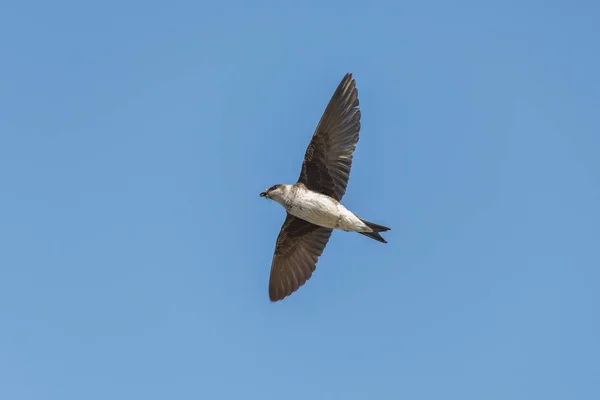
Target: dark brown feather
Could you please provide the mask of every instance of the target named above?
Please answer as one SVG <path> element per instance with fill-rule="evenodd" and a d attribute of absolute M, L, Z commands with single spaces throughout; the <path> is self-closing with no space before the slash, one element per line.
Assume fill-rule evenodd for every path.
<path fill-rule="evenodd" d="M 316 268 L 317 261 L 330 237 L 332 230 L 328 228 L 324 228 L 295 217 L 288 213 L 278 237 L 272 264 L 269 285 L 269 294 L 271 301 L 278 301 L 288 296 L 297 290 L 309 279 Z"/>
<path fill-rule="evenodd" d="M 355 82 L 351 74 L 346 74 L 333 95 L 314 133 L 311 141 L 307 148 L 300 176 L 297 182 L 302 182 L 311 190 L 325 194 L 339 201 L 345 193 L 350 174 L 354 151 L 359 138 L 361 112 L 358 108 L 359 102 Z"/>

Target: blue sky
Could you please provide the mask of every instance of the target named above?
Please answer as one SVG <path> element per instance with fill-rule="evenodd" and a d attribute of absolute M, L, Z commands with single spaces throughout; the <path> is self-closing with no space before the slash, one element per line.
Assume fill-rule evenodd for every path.
<path fill-rule="evenodd" d="M 599 29 L 600 5 L 593 1 L 417 2 L 307 2 L 284 6 L 281 2 L 98 2 L 38 1 L 3 4 L 0 21 L 0 399 L 182 399 L 600 399 L 600 323 L 598 317 L 600 269 L 600 77 Z M 356 234 L 334 232 L 311 280 L 291 297 L 272 305 L 267 290 L 271 257 L 285 211 L 257 195 L 271 184 L 296 181 L 307 144 L 329 98 L 346 71 L 357 78 L 363 127 L 344 204 L 364 218 L 391 227 L 387 246 Z"/>

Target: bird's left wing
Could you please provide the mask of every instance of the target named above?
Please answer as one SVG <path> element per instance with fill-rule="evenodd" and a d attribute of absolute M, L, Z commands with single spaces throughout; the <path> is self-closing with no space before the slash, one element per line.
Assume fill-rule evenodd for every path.
<path fill-rule="evenodd" d="M 271 269 L 269 285 L 269 294 L 271 301 L 275 302 L 288 296 L 300 288 L 311 276 L 316 267 L 317 262 L 331 235 L 332 229 L 318 226 L 293 216 L 288 213 L 280 232 L 277 241 Z"/>
<path fill-rule="evenodd" d="M 355 81 L 351 74 L 346 74 L 330 100 L 307 148 L 299 179 L 310 190 L 325 194 L 339 201 L 345 193 L 353 160 L 353 153 L 359 138 L 361 112 L 358 107 L 359 103 Z"/>

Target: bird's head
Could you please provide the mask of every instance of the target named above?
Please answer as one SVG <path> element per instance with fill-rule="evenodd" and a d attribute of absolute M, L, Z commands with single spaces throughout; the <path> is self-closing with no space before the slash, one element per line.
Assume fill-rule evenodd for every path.
<path fill-rule="evenodd" d="M 279 184 L 272 186 L 260 194 L 260 196 L 273 200 L 281 204 L 285 201 L 290 190 L 291 185 Z"/>

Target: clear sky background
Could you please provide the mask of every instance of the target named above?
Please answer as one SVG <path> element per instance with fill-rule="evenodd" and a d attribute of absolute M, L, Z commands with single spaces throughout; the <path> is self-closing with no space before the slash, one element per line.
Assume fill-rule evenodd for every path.
<path fill-rule="evenodd" d="M 539 1 L 307 2 L 285 5 L 281 2 L 113 1 L 39 1 L 5 2 L 0 10 L 0 398 L 5 400 L 208 399 L 562 399 L 600 399 L 600 135 L 600 2 Z M 392 227 L 385 245 L 356 234 L 334 232 L 311 280 L 292 296 L 274 305 L 268 298 L 269 271 L 276 238 L 285 215 L 281 207 L 258 196 L 272 183 L 295 183 L 310 137 L 332 93 L 346 71 L 357 78 L 363 127 L 344 204 L 364 218 Z"/>

